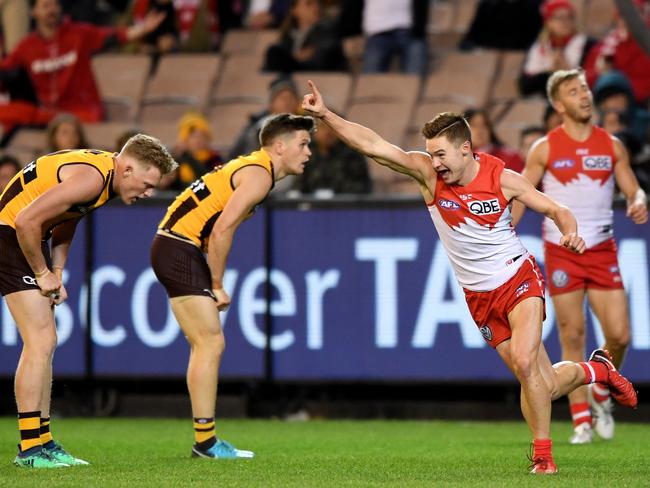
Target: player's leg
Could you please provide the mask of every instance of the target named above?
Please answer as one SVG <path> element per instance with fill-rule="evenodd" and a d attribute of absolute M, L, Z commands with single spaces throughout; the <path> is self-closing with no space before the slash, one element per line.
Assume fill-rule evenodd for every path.
<path fill-rule="evenodd" d="M 217 309 L 214 300 L 207 296 L 181 296 L 170 299 L 172 309 L 190 345 L 190 356 L 187 371 L 187 383 L 191 401 L 195 432 L 195 444 L 192 451 L 194 456 L 215 458 L 240 457 L 253 457 L 253 452 L 238 450 L 222 440 L 217 440 L 215 426 L 215 410 L 217 395 L 218 373 L 225 346 L 225 341 Z"/>
<path fill-rule="evenodd" d="M 605 339 L 604 349 L 608 350 L 612 357 L 615 368 L 620 369 L 630 340 L 630 330 L 628 314 L 627 299 L 623 289 L 597 289 L 589 288 L 588 297 L 591 308 L 600 322 Z M 615 425 L 612 413 L 613 405 L 608 388 L 594 383 L 589 390 L 589 400 L 592 407 L 595 419 L 594 425 L 596 431 L 600 437 L 606 440 L 612 439 L 614 435 Z"/>
<path fill-rule="evenodd" d="M 210 418 L 214 416 L 216 400 L 218 376 L 218 371 L 225 346 L 225 341 L 221 328 L 218 313 L 213 299 L 206 296 L 173 297 L 170 301 L 174 313 L 190 346 L 190 355 L 187 373 L 187 382 L 190 395 L 193 415 L 196 418 Z"/>
<path fill-rule="evenodd" d="M 589 303 L 600 323 L 605 337 L 605 343 L 603 348 L 608 350 L 611 355 L 616 368 L 620 369 L 625 356 L 630 339 L 630 328 L 627 302 L 627 298 L 624 289 L 605 290 L 589 288 L 587 292 Z"/>
<path fill-rule="evenodd" d="M 510 340 L 497 345 L 497 351 L 508 366 L 514 373 L 521 385 L 521 406 L 524 417 L 533 436 L 532 473 L 555 473 L 557 469 L 552 458 L 552 445 L 550 433 L 551 405 L 551 391 L 545 379 L 539 366 L 538 358 L 541 342 L 541 329 L 544 312 L 542 299 L 538 297 L 529 297 L 520 302 L 508 313 L 508 319 L 512 333 Z"/>
<path fill-rule="evenodd" d="M 41 416 L 43 408 L 49 411 L 52 371 L 52 361 L 57 339 L 54 317 L 49 298 L 42 296 L 38 290 L 25 290 L 5 295 L 6 303 L 16 323 L 23 345 L 15 376 L 15 394 L 18 411 L 21 440 L 19 454 L 13 462 L 20 467 L 63 467 L 68 465 L 56 461 L 43 453 L 40 434 Z"/>
<path fill-rule="evenodd" d="M 579 289 L 570 292 L 553 295 L 552 299 L 555 310 L 563 361 L 581 362 L 585 357 L 585 346 L 584 289 Z M 582 444 L 591 442 L 593 437 L 591 425 L 592 421 L 591 411 L 587 399 L 587 387 L 582 387 L 576 389 L 568 395 L 569 404 L 574 428 L 574 432 L 568 441 L 572 444 Z"/>

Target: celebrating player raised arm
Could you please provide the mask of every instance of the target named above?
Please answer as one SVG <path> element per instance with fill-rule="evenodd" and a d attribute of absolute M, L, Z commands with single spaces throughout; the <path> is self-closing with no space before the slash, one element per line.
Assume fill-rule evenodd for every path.
<path fill-rule="evenodd" d="M 487 154 L 473 152 L 470 127 L 461 115 L 447 112 L 437 115 L 423 126 L 427 154 L 416 152 L 408 153 L 386 142 L 368 128 L 346 121 L 328 111 L 316 86 L 309 82 L 311 92 L 303 98 L 303 109 L 322 119 L 347 143 L 380 163 L 410 175 L 418 181 L 433 222 L 449 257 L 458 282 L 463 288 L 472 317 L 487 343 L 495 349 L 520 382 L 522 413 L 533 435 L 533 473 L 555 473 L 557 469 L 552 457 L 550 433 L 551 401 L 587 383 L 608 383 L 619 402 L 629 406 L 636 406 L 636 395 L 631 384 L 616 371 L 607 352 L 596 349 L 588 362 L 566 362 L 552 367 L 541 339 L 542 322 L 545 315 L 543 277 L 533 258 L 522 244 L 513 229 L 509 206 L 513 198 L 552 218 L 559 229 L 558 244 L 572 252 L 583 252 L 585 243 L 577 234 L 576 222 L 571 212 L 536 190 L 525 179 L 506 170 L 503 161 Z"/>

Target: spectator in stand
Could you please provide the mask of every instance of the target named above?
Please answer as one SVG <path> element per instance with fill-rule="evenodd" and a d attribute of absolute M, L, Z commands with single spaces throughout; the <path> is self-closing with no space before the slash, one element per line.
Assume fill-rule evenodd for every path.
<path fill-rule="evenodd" d="M 372 192 L 372 184 L 365 157 L 342 142 L 330 128 L 319 120 L 311 145 L 312 154 L 303 174 L 296 177 L 292 188 L 304 194 L 318 194 L 324 192 L 329 195 L 333 194 L 349 193 L 358 194 Z"/>
<path fill-rule="evenodd" d="M 482 152 L 490 154 L 500 159 L 505 162 L 507 168 L 517 172 L 521 172 L 524 166 L 524 161 L 519 154 L 517 150 L 505 146 L 498 138 L 494 130 L 488 114 L 483 110 L 470 108 L 465 111 L 463 115 L 470 127 L 472 139 L 472 145 L 474 152 Z"/>
<path fill-rule="evenodd" d="M 558 126 L 562 124 L 562 120 L 561 115 L 557 113 L 553 107 L 549 103 L 545 110 L 543 117 L 543 124 L 545 128 L 546 132 L 549 132 Z"/>
<path fill-rule="evenodd" d="M 425 75 L 427 66 L 426 26 L 430 2 L 426 0 L 350 0 L 342 3 L 341 28 L 343 37 L 350 37 L 363 33 L 366 40 L 362 71 L 366 73 L 386 72 L 390 70 L 393 60 L 398 58 L 401 72 Z"/>
<path fill-rule="evenodd" d="M 600 76 L 607 72 L 614 70 L 622 72 L 630 81 L 635 99 L 639 104 L 646 104 L 650 96 L 650 57 L 630 34 L 623 19 L 617 15 L 615 28 L 590 50 L 583 65 L 589 85 L 595 87 L 596 82 Z M 639 12 L 647 26 L 650 27 L 650 1 L 634 0 Z"/>
<path fill-rule="evenodd" d="M 136 22 L 141 21 L 150 12 L 164 12 L 165 18 L 157 28 L 142 38 L 138 44 L 138 49 L 141 53 L 158 55 L 168 53 L 178 48 L 179 44 L 179 32 L 176 20 L 176 13 L 173 0 L 136 0 L 133 5 L 132 15 Z"/>
<path fill-rule="evenodd" d="M 540 0 L 480 0 L 473 19 L 467 33 L 461 41 L 459 46 L 460 50 L 470 50 L 478 48 L 490 48 L 504 50 L 524 50 L 529 48 L 533 42 L 542 25 L 539 9 Z"/>
<path fill-rule="evenodd" d="M 0 156 L 0 193 L 2 193 L 9 182 L 22 168 L 21 164 L 17 159 L 10 155 L 6 154 Z"/>
<path fill-rule="evenodd" d="M 522 129 L 520 134 L 519 149 L 519 154 L 524 162 L 533 143 L 540 138 L 546 135 L 546 130 L 541 126 L 527 126 Z"/>
<path fill-rule="evenodd" d="M 279 26 L 282 21 L 286 16 L 290 6 L 291 0 L 251 0 L 248 5 L 248 9 L 244 23 L 249 28 L 257 30 L 275 28 Z"/>
<path fill-rule="evenodd" d="M 298 90 L 294 81 L 289 77 L 283 75 L 273 80 L 269 86 L 269 103 L 268 107 L 259 112 L 251 115 L 249 124 L 243 129 L 229 153 L 228 160 L 234 159 L 242 154 L 249 154 L 259 148 L 259 133 L 264 123 L 269 116 L 283 113 L 298 114 L 299 110 L 300 102 Z"/>
<path fill-rule="evenodd" d="M 29 29 L 29 6 L 27 0 L 0 0 L 0 32 L 3 34 L 0 37 L 0 57 L 7 53 L 11 52 L 19 42 L 27 33 Z"/>
<path fill-rule="evenodd" d="M 35 22 L 35 30 L 23 40 L 9 56 L 0 62 L 0 81 L 10 82 L 26 72 L 34 90 L 34 100 L 11 100 L 0 107 L 0 122 L 7 132 L 19 124 L 45 125 L 60 111 L 73 113 L 85 122 L 100 121 L 103 116 L 103 109 L 91 67 L 91 56 L 96 52 L 122 42 L 138 39 L 155 29 L 164 20 L 164 14 L 150 13 L 142 23 L 126 28 L 98 27 L 92 25 L 72 22 L 62 19 L 59 0 L 33 0 L 32 15 Z"/>
<path fill-rule="evenodd" d="M 140 43 L 139 47 L 142 52 L 156 54 L 163 54 L 174 50 L 189 51 L 205 51 L 216 50 L 222 39 L 223 34 L 230 28 L 241 26 L 245 8 L 244 1 L 222 2 L 215 0 L 185 0 L 181 2 L 170 0 L 135 0 L 132 11 L 134 20 L 141 23 L 151 11 L 165 13 L 165 19 L 158 28 L 146 36 Z"/>
<path fill-rule="evenodd" d="M 46 135 L 48 147 L 46 148 L 48 153 L 69 149 L 77 149 L 90 147 L 87 141 L 83 127 L 80 121 L 75 115 L 67 113 L 60 113 L 49 122 L 46 131 Z"/>
<path fill-rule="evenodd" d="M 179 131 L 178 140 L 174 152 L 174 157 L 178 164 L 174 179 L 165 187 L 181 191 L 194 181 L 224 162 L 219 153 L 211 147 L 212 133 L 208 121 L 199 113 L 192 112 L 183 116 L 179 122 Z"/>
<path fill-rule="evenodd" d="M 626 76 L 620 72 L 616 71 L 610 71 L 600 76 L 593 89 L 594 101 L 597 109 L 601 114 L 607 112 L 618 112 L 625 121 L 626 131 L 632 135 L 639 141 L 646 139 L 648 135 L 648 125 L 650 121 L 650 114 L 645 110 L 638 106 L 635 100 L 632 85 Z"/>
<path fill-rule="evenodd" d="M 347 67 L 336 25 L 324 17 L 320 0 L 293 0 L 289 12 L 280 29 L 280 40 L 268 48 L 264 65 L 264 70 L 288 73 L 296 71 L 344 71 Z"/>
<path fill-rule="evenodd" d="M 577 32 L 576 23 L 576 11 L 574 5 L 568 0 L 546 0 L 541 7 L 543 22 L 543 27 L 536 41 L 529 49 L 519 79 L 519 88 L 522 95 L 526 96 L 535 94 L 544 96 L 548 79 L 553 72 L 560 69 L 570 69 L 580 67 L 583 62 L 588 51 L 597 42 L 584 34 Z"/>

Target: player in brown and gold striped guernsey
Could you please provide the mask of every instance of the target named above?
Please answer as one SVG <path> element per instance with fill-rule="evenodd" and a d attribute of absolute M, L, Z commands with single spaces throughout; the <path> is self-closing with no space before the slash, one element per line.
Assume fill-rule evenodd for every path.
<path fill-rule="evenodd" d="M 87 149 L 61 151 L 40 157 L 30 163 L 11 180 L 0 197 L 0 292 L 5 298 L 23 341 L 23 348 L 16 372 L 15 389 L 21 439 L 18 455 L 13 462 L 19 467 L 54 468 L 88 463 L 69 454 L 51 437 L 49 416 L 52 375 L 52 360 L 57 341 L 53 307 L 66 300 L 67 294 L 62 282 L 62 273 L 77 223 L 85 215 L 118 195 L 126 205 L 151 195 L 163 176 L 177 167 L 175 161 L 157 139 L 141 134 L 129 139 L 119 154 Z"/>
<path fill-rule="evenodd" d="M 277 181 L 288 175 L 301 174 L 311 154 L 309 147 L 310 135 L 314 130 L 314 120 L 310 117 L 281 114 L 268 119 L 260 133 L 261 150 L 236 158 L 210 172 L 194 182 L 174 200 L 160 224 L 152 246 L 151 256 L 153 269 L 168 293 L 172 309 L 190 345 L 191 350 L 187 374 L 187 380 L 194 420 L 195 441 L 191 456 L 206 458 L 253 458 L 253 452 L 237 449 L 227 442 L 216 437 L 214 416 L 217 392 L 218 371 L 225 344 L 218 312 L 226 310 L 232 301 L 223 286 L 224 271 L 235 231 L 242 222 L 253 214 L 256 206 L 264 200 Z"/>

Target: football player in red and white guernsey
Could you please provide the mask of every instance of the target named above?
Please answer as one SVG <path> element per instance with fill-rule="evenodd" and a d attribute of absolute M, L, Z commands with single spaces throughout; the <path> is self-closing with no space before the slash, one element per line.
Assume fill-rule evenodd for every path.
<path fill-rule="evenodd" d="M 617 248 L 613 234 L 613 213 L 612 206 L 615 182 L 627 198 L 627 214 L 637 225 L 648 221 L 646 197 L 631 169 L 627 152 L 621 141 L 592 123 L 593 99 L 582 70 L 558 70 L 549 78 L 547 88 L 548 99 L 562 118 L 563 123 L 536 142 L 529 153 L 523 175 L 535 186 L 541 182 L 544 192 L 570 209 L 576 218 L 587 248 L 583 254 L 578 255 L 556 245 L 561 233 L 548 218 L 543 223 L 545 267 L 558 324 L 563 360 L 579 361 L 585 358 L 585 320 L 583 304 L 586 295 L 592 310 L 600 322 L 605 340 L 604 348 L 610 352 L 614 366 L 620 369 L 630 338 L 630 331 L 626 298 L 617 257 Z M 580 388 L 568 395 L 575 430 L 569 443 L 582 444 L 592 441 L 592 412 L 596 432 L 604 439 L 611 439 L 615 432 L 609 391 L 604 385 L 594 384 L 588 388 Z M 524 207 L 516 203 L 513 207 L 513 221 L 515 225 L 523 213 Z"/>
<path fill-rule="evenodd" d="M 523 246 L 514 230 L 508 205 L 514 199 L 552 219 L 560 230 L 559 245 L 576 253 L 583 253 L 586 245 L 577 232 L 576 220 L 568 209 L 538 191 L 521 175 L 506 169 L 502 161 L 485 153 L 473 153 L 470 128 L 461 114 L 441 113 L 424 125 L 423 132 L 427 152 L 407 152 L 383 139 L 372 130 L 339 117 L 328 109 L 315 85 L 309 81 L 311 92 L 304 96 L 302 109 L 323 121 L 348 145 L 383 165 L 412 177 L 419 185 L 437 231 L 448 254 L 458 282 L 464 288 L 469 309 L 486 342 L 495 349 L 520 382 L 522 412 L 533 436 L 532 473 L 552 474 L 558 470 L 552 458 L 550 429 L 551 401 L 585 384 L 596 382 L 607 383 L 618 400 L 627 406 L 637 406 L 636 394 L 631 384 L 615 370 L 606 351 L 596 350 L 588 362 L 565 362 L 553 368 L 540 338 L 544 316 L 544 285 L 542 276 L 533 258 Z"/>

